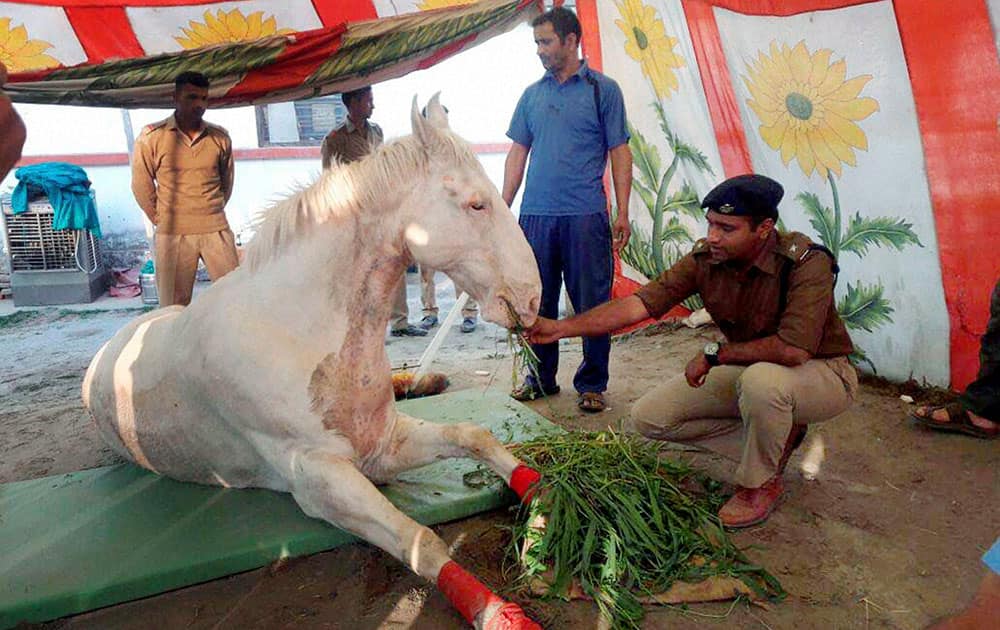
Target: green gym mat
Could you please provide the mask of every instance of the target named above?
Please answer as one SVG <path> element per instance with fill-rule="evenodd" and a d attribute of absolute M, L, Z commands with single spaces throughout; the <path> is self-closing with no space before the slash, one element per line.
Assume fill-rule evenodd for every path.
<path fill-rule="evenodd" d="M 355 541 L 355 537 L 326 523 L 304 515 L 288 494 L 256 489 L 227 489 L 179 482 L 125 464 L 0 485 L 0 629 L 20 623 L 49 620 L 155 594 L 260 567 L 278 559 L 315 553 Z M 471 459 L 443 461 L 409 472 L 381 490 L 398 507 L 424 525 L 438 524 L 511 504 L 516 498 L 501 482 L 487 487 L 469 487 L 462 476 L 478 467 Z M 562 430 L 502 393 L 466 390 L 399 403 L 399 408 L 412 416 L 443 423 L 470 421 L 488 427 L 502 442 L 519 441 Z"/>

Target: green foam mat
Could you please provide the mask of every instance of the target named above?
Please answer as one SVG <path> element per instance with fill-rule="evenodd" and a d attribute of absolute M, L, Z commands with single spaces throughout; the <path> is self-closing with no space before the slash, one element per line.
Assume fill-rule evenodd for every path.
<path fill-rule="evenodd" d="M 304 516 L 289 494 L 256 489 L 229 489 L 178 482 L 128 464 L 124 464 L 0 485 L 0 628 L 8 628 L 22 621 L 44 621 L 142 597 L 260 567 L 278 559 L 314 553 L 355 541 L 353 536 L 324 522 Z M 454 520 L 511 504 L 516 497 L 499 482 L 487 487 L 469 487 L 462 476 L 478 467 L 471 459 L 442 461 L 401 475 L 399 480 L 381 490 L 397 506 L 419 522 L 429 525 Z M 399 408 L 410 415 L 441 423 L 473 422 L 487 427 L 503 442 L 520 441 L 561 430 L 539 415 L 499 392 L 467 390 L 399 403 Z"/>

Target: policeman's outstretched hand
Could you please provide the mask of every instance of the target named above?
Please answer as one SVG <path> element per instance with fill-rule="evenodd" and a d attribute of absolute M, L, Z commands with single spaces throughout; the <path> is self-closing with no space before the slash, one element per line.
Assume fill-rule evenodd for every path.
<path fill-rule="evenodd" d="M 538 317 L 533 325 L 525 331 L 525 335 L 529 342 L 533 344 L 544 344 L 554 342 L 561 338 L 560 331 L 561 326 L 559 321 L 542 317 Z"/>
<path fill-rule="evenodd" d="M 612 241 L 613 249 L 616 253 L 626 246 L 631 234 L 631 230 L 629 222 L 625 216 L 619 215 L 612 227 Z"/>
<path fill-rule="evenodd" d="M 687 365 L 685 372 L 686 379 L 689 385 L 696 388 L 704 384 L 708 373 L 711 367 L 703 353 L 698 353 Z"/>

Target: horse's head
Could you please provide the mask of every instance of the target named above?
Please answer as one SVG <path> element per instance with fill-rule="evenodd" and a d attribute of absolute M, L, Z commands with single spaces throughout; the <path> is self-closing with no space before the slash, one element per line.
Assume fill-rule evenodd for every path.
<path fill-rule="evenodd" d="M 442 271 L 479 302 L 484 318 L 504 326 L 529 325 L 536 319 L 540 297 L 540 279 L 534 255 L 512 213 L 467 144 L 449 130 L 446 113 L 434 95 L 423 115 L 414 99 L 412 111 L 413 134 L 429 157 L 429 174 L 404 203 L 410 208 L 404 230 L 406 244 L 417 263 Z M 513 321 L 510 314 L 511 309 L 519 321 Z"/>

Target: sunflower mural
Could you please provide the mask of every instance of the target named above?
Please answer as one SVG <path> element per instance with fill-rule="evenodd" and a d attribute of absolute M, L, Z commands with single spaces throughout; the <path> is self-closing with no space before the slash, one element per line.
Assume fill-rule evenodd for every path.
<path fill-rule="evenodd" d="M 187 28 L 181 27 L 185 37 L 175 36 L 175 41 L 185 49 L 193 49 L 218 44 L 255 40 L 263 37 L 294 33 L 293 29 L 283 28 L 279 29 L 274 15 L 265 18 L 263 10 L 244 15 L 238 8 L 227 11 L 220 9 L 214 14 L 209 10 L 203 14 L 204 22 L 190 21 Z"/>
<path fill-rule="evenodd" d="M 672 129 L 663 105 L 680 87 L 675 70 L 685 67 L 685 59 L 674 49 L 680 40 L 668 34 L 666 26 L 655 8 L 638 0 L 625 0 L 616 4 L 620 17 L 616 22 L 625 37 L 625 53 L 638 64 L 655 97 L 651 105 L 655 112 L 660 131 L 670 152 L 670 160 L 665 166 L 658 147 L 630 124 L 630 145 L 635 171 L 632 188 L 648 210 L 652 226 L 648 233 L 633 220 L 631 238 L 621 253 L 621 260 L 650 279 L 659 275 L 681 257 L 695 238 L 688 224 L 705 220 L 700 209 L 700 195 L 686 180 L 678 187 L 672 184 L 679 167 L 684 165 L 702 172 L 713 173 L 706 157 L 698 148 L 684 142 Z M 700 298 L 694 297 L 684 303 L 694 310 L 701 306 Z"/>
<path fill-rule="evenodd" d="M 614 21 L 626 37 L 625 52 L 640 65 L 643 73 L 650 82 L 658 99 L 668 98 L 671 92 L 679 90 L 679 83 L 674 69 L 685 66 L 685 60 L 673 50 L 679 39 L 667 35 L 663 21 L 659 18 L 655 8 L 644 4 L 639 0 L 627 0 L 616 5 L 622 18 Z"/>
<path fill-rule="evenodd" d="M 856 151 L 868 151 L 868 140 L 859 123 L 880 110 L 876 99 L 860 95 L 872 78 L 871 74 L 847 78 L 846 60 L 831 61 L 833 50 L 821 49 L 811 53 L 803 40 L 793 47 L 772 42 L 767 53 L 759 51 L 756 59 L 746 65 L 746 74 L 742 77 L 751 97 L 745 101 L 761 123 L 758 130 L 762 140 L 779 154 L 786 167 L 794 160 L 807 177 L 818 176 L 828 181 L 831 191 L 832 207 L 825 206 L 817 194 L 803 191 L 796 196 L 823 244 L 839 258 L 842 252 L 850 252 L 863 259 L 870 247 L 889 247 L 900 250 L 909 245 L 922 246 L 910 223 L 894 217 L 862 217 L 859 211 L 850 217 L 845 228 L 837 181 L 843 174 L 843 166 L 856 166 Z M 870 285 L 846 283 L 846 291 L 836 307 L 848 328 L 870 332 L 892 321 L 892 308 L 880 280 Z M 874 365 L 859 348 L 854 359 L 866 362 L 875 371 Z"/>
<path fill-rule="evenodd" d="M 11 74 L 39 70 L 59 66 L 60 62 L 55 58 L 44 53 L 53 46 L 49 42 L 30 38 L 27 30 L 23 24 L 11 27 L 11 18 L 3 16 L 0 20 L 0 60 Z"/>

